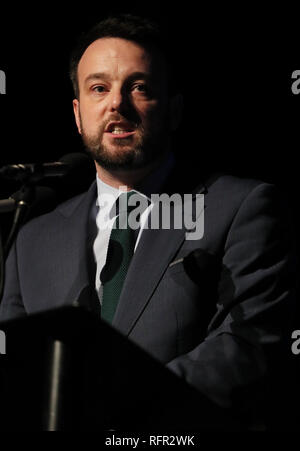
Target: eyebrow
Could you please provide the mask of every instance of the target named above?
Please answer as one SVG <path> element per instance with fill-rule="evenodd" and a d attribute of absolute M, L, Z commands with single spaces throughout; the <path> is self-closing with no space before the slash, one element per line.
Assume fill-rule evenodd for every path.
<path fill-rule="evenodd" d="M 105 73 L 97 72 L 99 73 L 94 73 L 87 76 L 85 79 L 84 83 L 86 84 L 90 81 L 95 80 L 99 80 L 110 81 L 111 79 L 110 75 L 106 73 Z M 151 78 L 148 73 L 142 72 L 138 72 L 138 71 L 133 73 L 128 76 L 126 81 L 130 81 L 138 79 L 148 80 Z"/>
<path fill-rule="evenodd" d="M 96 80 L 100 79 L 109 81 L 110 77 L 108 74 L 104 73 L 94 73 L 92 74 L 91 74 L 86 77 L 84 82 L 85 84 L 92 80 Z"/>

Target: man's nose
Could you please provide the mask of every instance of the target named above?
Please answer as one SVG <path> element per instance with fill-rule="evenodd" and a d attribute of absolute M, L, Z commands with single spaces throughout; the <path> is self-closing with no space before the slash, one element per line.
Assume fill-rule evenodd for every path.
<path fill-rule="evenodd" d="M 119 112 L 125 108 L 128 103 L 128 99 L 125 92 L 124 92 L 120 89 L 116 89 L 112 91 L 111 90 L 110 106 L 110 110 L 113 111 L 117 111 Z"/>

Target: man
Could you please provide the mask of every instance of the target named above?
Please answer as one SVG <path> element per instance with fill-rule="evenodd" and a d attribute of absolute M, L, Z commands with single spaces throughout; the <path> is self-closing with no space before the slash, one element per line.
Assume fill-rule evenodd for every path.
<path fill-rule="evenodd" d="M 273 186 L 260 181 L 215 174 L 202 181 L 203 167 L 193 189 L 188 185 L 189 175 L 177 167 L 171 152 L 171 135 L 180 122 L 182 102 L 173 79 L 167 52 L 154 26 L 139 18 L 127 16 L 105 20 L 85 35 L 73 54 L 71 62 L 71 75 L 76 97 L 73 103 L 76 124 L 87 150 L 95 161 L 97 179 L 88 192 L 65 203 L 49 214 L 39 217 L 23 227 L 7 260 L 5 289 L 0 312 L 1 320 L 70 304 L 79 299 L 86 286 L 91 291 L 90 306 L 115 328 L 156 358 L 219 406 L 244 412 L 252 412 L 260 401 L 277 359 L 281 362 L 293 299 L 294 270 L 289 230 L 280 197 Z M 147 222 L 156 207 L 151 203 L 142 211 L 128 265 L 123 267 L 123 278 L 118 286 L 118 293 L 112 301 L 106 290 L 112 277 L 105 275 L 111 255 L 116 259 L 118 254 L 110 251 L 116 214 L 109 216 L 121 191 L 135 193 L 151 202 L 153 193 L 192 193 L 191 202 L 197 224 L 204 220 L 204 234 L 192 239 L 184 226 L 179 229 L 171 222 L 169 229 L 146 227 Z M 196 207 L 201 194 L 205 196 L 205 208 L 199 211 Z M 100 216 L 105 207 L 107 216 Z"/>

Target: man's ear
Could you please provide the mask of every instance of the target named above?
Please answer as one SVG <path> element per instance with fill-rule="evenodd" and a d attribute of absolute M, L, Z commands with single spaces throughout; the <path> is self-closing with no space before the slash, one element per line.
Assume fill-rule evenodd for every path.
<path fill-rule="evenodd" d="M 80 116 L 79 105 L 80 107 L 79 101 L 76 99 L 74 99 L 73 102 L 73 109 L 76 123 L 79 134 L 81 134 Z"/>
<path fill-rule="evenodd" d="M 183 97 L 181 93 L 177 93 L 170 98 L 170 125 L 171 131 L 175 131 L 178 127 L 182 119 L 183 111 Z"/>

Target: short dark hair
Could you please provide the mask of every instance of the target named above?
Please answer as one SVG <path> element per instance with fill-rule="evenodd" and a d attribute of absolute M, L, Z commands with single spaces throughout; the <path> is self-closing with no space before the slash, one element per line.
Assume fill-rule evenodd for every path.
<path fill-rule="evenodd" d="M 79 62 L 83 54 L 89 45 L 98 39 L 102 38 L 115 37 L 124 39 L 135 42 L 150 52 L 157 51 L 162 55 L 166 62 L 168 82 L 168 88 L 170 92 L 174 92 L 175 86 L 173 76 L 171 50 L 169 46 L 167 37 L 159 25 L 155 22 L 146 18 L 129 14 L 122 14 L 114 16 L 110 16 L 94 25 L 91 29 L 80 36 L 70 56 L 69 73 L 76 98 L 79 96 L 79 91 L 77 71 Z"/>

